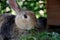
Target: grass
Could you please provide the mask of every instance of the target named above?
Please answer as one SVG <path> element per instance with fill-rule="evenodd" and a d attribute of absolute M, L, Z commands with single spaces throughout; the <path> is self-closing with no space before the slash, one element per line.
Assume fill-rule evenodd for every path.
<path fill-rule="evenodd" d="M 34 35 L 34 33 L 26 35 L 27 36 L 22 36 L 20 40 L 60 40 L 60 34 L 59 34 L 55 32 L 50 32 L 52 33 L 46 32 L 38 32 L 37 34 L 37 31 Z"/>

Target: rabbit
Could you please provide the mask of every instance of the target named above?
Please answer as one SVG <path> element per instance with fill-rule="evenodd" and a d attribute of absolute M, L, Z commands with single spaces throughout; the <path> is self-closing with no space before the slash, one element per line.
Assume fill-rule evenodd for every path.
<path fill-rule="evenodd" d="M 23 9 L 19 8 L 19 6 L 17 5 L 16 0 L 8 0 L 9 4 L 13 10 L 14 9 L 15 12 L 16 12 L 16 15 L 4 14 L 2 16 L 0 16 L 0 20 L 1 22 L 0 22 L 1 24 L 0 24 L 1 26 L 0 26 L 0 35 L 1 37 L 0 37 L 0 40 L 20 40 L 20 38 L 22 35 L 27 35 L 28 34 L 28 30 L 34 29 L 36 27 L 38 28 L 38 23 L 37 22 L 36 16 L 34 15 L 34 12 L 28 10 L 23 10 Z M 2 21 L 1 20 L 2 20 Z"/>

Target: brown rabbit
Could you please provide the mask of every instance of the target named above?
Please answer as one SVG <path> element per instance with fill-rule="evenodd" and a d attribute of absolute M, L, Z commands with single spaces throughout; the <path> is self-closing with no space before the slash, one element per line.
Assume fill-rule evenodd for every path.
<path fill-rule="evenodd" d="M 0 22 L 1 24 L 0 23 L 1 27 L 0 25 L 1 30 L 0 28 L 1 32 L 0 30 L 0 37 L 1 35 L 0 40 L 20 40 L 20 36 L 25 35 L 29 32 L 26 31 L 29 30 L 36 28 L 34 27 L 37 27 L 37 20 L 34 14 L 34 12 L 26 10 L 21 10 L 23 9 L 19 8 L 16 2 L 16 0 L 7 0 L 9 1 L 9 5 L 12 6 L 10 7 L 14 9 L 17 15 L 16 16 L 14 15 L 10 15 L 6 14 L 8 15 L 4 14 L 1 16 L 0 15 L 1 20 L 0 21 L 2 20 L 2 22 Z M 2 17 L 2 18 L 1 19 L 1 17 Z M 4 21 L 3 22 L 3 20 L 4 20 Z"/>

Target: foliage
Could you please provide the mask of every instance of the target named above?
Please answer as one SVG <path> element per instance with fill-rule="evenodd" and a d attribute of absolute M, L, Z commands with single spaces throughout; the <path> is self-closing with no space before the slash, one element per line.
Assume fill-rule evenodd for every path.
<path fill-rule="evenodd" d="M 36 15 L 38 19 L 40 16 L 47 17 L 47 15 L 46 15 L 46 0 L 25 0 L 25 1 L 22 1 L 22 0 L 19 1 L 19 0 L 17 0 L 18 3 L 22 8 L 25 8 L 32 11 L 35 12 Z M 42 10 L 43 13 L 40 12 Z M 21 2 L 23 2 L 21 3 Z M 21 4 L 21 5 L 20 4 Z M 42 15 L 41 15 L 42 14 Z"/>
<path fill-rule="evenodd" d="M 21 39 L 22 40 L 60 40 L 60 34 L 53 32 L 50 33 L 46 32 L 43 32 L 35 34 L 30 34 L 26 36 L 22 36 Z"/>
<path fill-rule="evenodd" d="M 41 17 L 39 16 L 47 17 L 46 14 L 46 0 L 16 0 L 18 4 L 21 8 L 24 8 L 32 11 L 35 12 L 37 18 Z M 1 0 L 0 3 L 0 14 L 6 13 L 10 13 L 12 11 L 13 12 L 7 2 L 7 0 Z M 8 10 L 7 7 L 11 10 L 7 11 Z M 40 12 L 41 9 L 43 13 Z M 41 14 L 42 14 L 42 15 L 41 16 Z"/>
<path fill-rule="evenodd" d="M 9 7 L 9 6 L 6 1 L 8 0 L 0 0 L 0 14 L 7 13 L 6 8 Z M 12 10 L 8 11 L 11 12 L 11 11 Z"/>

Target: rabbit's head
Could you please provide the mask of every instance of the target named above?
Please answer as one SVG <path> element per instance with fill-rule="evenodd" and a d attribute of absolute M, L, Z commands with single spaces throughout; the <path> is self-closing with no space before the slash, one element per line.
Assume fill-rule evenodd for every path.
<path fill-rule="evenodd" d="M 16 0 L 9 0 L 9 3 L 11 7 L 15 10 L 17 14 L 15 20 L 15 24 L 16 24 L 18 28 L 22 29 L 27 30 L 33 29 L 37 24 L 37 20 L 33 12 L 31 11 L 21 10 L 16 3 Z"/>

